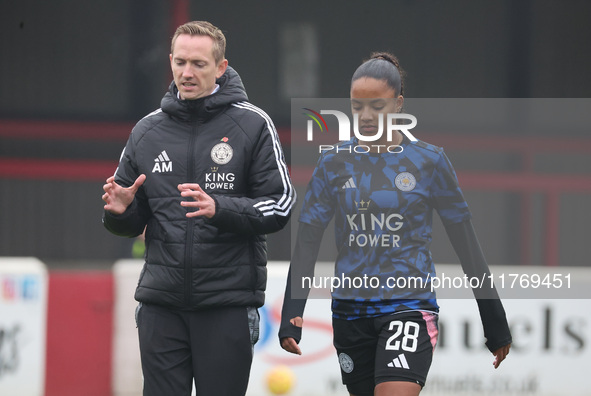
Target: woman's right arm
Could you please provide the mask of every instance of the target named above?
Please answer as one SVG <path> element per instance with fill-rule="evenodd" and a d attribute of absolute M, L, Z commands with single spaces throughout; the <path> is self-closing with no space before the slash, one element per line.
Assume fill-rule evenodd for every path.
<path fill-rule="evenodd" d="M 320 247 L 324 230 L 323 228 L 300 222 L 297 235 L 295 247 L 289 270 L 281 315 L 281 322 L 279 332 L 279 337 L 282 348 L 292 353 L 301 354 L 298 344 L 301 339 L 303 319 L 303 314 L 310 288 L 303 288 L 301 282 L 297 282 L 304 277 L 313 277 L 315 265 Z"/>

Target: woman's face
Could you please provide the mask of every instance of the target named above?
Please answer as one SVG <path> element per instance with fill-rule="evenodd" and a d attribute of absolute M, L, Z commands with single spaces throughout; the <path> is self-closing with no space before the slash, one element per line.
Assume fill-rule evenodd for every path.
<path fill-rule="evenodd" d="M 352 83 L 350 92 L 352 111 L 353 115 L 358 114 L 359 120 L 359 132 L 364 135 L 375 135 L 378 130 L 380 113 L 382 114 L 383 122 L 385 126 L 387 114 L 400 112 L 403 102 L 403 96 L 397 96 L 395 91 L 386 81 L 368 77 L 364 77 L 356 80 Z"/>

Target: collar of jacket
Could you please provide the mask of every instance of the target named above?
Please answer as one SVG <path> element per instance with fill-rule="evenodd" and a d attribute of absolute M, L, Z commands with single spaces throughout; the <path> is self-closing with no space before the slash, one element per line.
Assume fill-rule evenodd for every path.
<path fill-rule="evenodd" d="M 213 94 L 194 100 L 182 100 L 177 97 L 178 90 L 174 82 L 171 82 L 168 92 L 164 96 L 161 102 L 161 107 L 164 112 L 172 116 L 188 121 L 200 120 L 205 121 L 212 118 L 231 104 L 242 101 L 247 101 L 248 97 L 240 77 L 232 67 L 228 66 L 226 71 L 216 82 L 220 87 L 218 91 Z"/>

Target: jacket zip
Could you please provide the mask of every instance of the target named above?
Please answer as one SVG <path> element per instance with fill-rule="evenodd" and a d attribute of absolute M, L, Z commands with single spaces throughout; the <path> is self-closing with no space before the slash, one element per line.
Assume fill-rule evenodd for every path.
<path fill-rule="evenodd" d="M 187 218 L 187 228 L 185 248 L 184 273 L 185 280 L 184 285 L 184 298 L 186 307 L 190 308 L 191 304 L 192 272 L 192 259 L 193 235 L 195 222 L 195 218 Z M 195 155 L 195 151 L 194 147 L 197 131 L 198 122 L 197 121 L 192 125 L 191 134 L 189 138 L 188 153 L 187 183 L 194 182 Z"/>

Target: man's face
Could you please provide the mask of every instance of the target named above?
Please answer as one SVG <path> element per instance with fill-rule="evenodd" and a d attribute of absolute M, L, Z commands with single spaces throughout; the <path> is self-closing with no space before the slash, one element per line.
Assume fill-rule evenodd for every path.
<path fill-rule="evenodd" d="M 181 34 L 176 39 L 172 54 L 170 54 L 171 67 L 175 83 L 179 91 L 181 98 L 185 100 L 194 100 L 211 94 L 215 86 L 215 81 L 224 74 L 228 63 L 225 58 L 216 64 L 213 53 L 213 39 L 208 36 L 193 36 L 186 34 Z"/>

